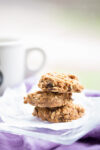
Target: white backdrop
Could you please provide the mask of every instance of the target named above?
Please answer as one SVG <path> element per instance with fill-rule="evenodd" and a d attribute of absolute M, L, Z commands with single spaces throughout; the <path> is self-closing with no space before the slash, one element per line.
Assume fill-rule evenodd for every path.
<path fill-rule="evenodd" d="M 71 3 L 67 1 L 51 1 L 45 0 L 41 1 L 31 0 L 0 0 L 0 36 L 9 35 L 21 37 L 25 41 L 26 45 L 37 46 L 43 48 L 47 54 L 47 68 L 61 68 L 70 68 L 86 70 L 90 69 L 91 70 L 98 70 L 100 67 L 100 28 L 96 24 L 98 13 L 99 7 L 98 3 L 94 5 L 91 0 L 90 6 L 87 2 L 85 6 L 77 1 L 77 3 Z"/>

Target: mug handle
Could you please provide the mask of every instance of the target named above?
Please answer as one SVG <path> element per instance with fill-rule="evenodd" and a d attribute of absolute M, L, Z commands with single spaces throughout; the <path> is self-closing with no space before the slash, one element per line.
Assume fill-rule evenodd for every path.
<path fill-rule="evenodd" d="M 46 55 L 43 49 L 36 47 L 32 48 L 30 48 L 26 50 L 26 54 L 25 65 L 25 76 L 28 77 L 33 75 L 34 74 L 35 74 L 42 69 L 46 61 Z M 42 62 L 37 69 L 32 69 L 34 70 L 29 69 L 27 62 L 28 54 L 32 52 L 36 52 L 35 51 L 39 52 L 42 56 L 43 57 Z M 38 59 L 38 58 L 37 57 L 37 59 Z"/>

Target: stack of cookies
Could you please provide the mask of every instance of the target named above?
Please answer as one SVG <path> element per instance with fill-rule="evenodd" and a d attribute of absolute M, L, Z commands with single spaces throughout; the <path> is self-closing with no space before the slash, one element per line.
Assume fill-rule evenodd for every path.
<path fill-rule="evenodd" d="M 44 120 L 51 122 L 66 122 L 70 121 L 75 120 L 83 116 L 84 112 L 84 108 L 80 107 L 80 106 L 73 103 L 72 94 L 74 92 L 80 93 L 83 89 L 83 86 L 79 84 L 78 78 L 74 75 L 69 75 L 54 73 L 48 73 L 44 75 L 43 75 L 40 80 L 38 85 L 41 90 L 34 93 L 28 94 L 27 97 L 24 98 L 24 103 L 28 103 L 34 106 L 35 106 L 35 108 L 33 114 L 33 115 L 38 117 Z"/>

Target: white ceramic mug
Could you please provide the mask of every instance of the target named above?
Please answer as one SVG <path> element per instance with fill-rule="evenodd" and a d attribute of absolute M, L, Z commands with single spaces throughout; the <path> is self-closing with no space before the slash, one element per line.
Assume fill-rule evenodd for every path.
<path fill-rule="evenodd" d="M 24 78 L 26 76 L 32 75 L 39 71 L 43 66 L 45 62 L 45 54 L 43 50 L 39 48 L 32 48 L 25 50 L 24 46 L 20 40 L 19 39 L 11 38 L 0 38 L 0 96 L 4 90 L 7 86 L 12 86 L 16 84 L 21 82 Z M 38 65 L 35 69 L 31 67 L 28 65 L 31 59 L 31 61 L 33 61 L 35 67 L 35 61 L 39 62 Z M 39 61 L 41 60 L 41 64 Z M 33 59 L 32 57 L 33 54 Z M 38 57 L 39 54 L 39 59 Z"/>

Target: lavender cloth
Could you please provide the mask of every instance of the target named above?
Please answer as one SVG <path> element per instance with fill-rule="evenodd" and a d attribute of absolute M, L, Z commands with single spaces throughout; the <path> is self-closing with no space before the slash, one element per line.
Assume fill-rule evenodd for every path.
<path fill-rule="evenodd" d="M 51 142 L 45 141 L 38 139 L 36 139 L 29 137 L 21 135 L 19 136 L 20 135 L 15 135 L 1 132 L 0 135 L 0 150 L 81 150 L 79 149 L 84 150 L 100 150 L 100 125 L 98 125 L 95 129 L 90 132 L 82 138 L 73 144 L 71 145 L 67 145 L 69 146 L 65 145 L 58 144 Z M 86 97 L 87 96 L 97 97 L 100 96 L 100 93 L 94 92 L 95 93 L 91 92 L 89 93 L 90 92 L 86 93 Z M 31 87 L 31 81 L 30 83 L 26 82 L 27 89 L 28 91 Z"/>

